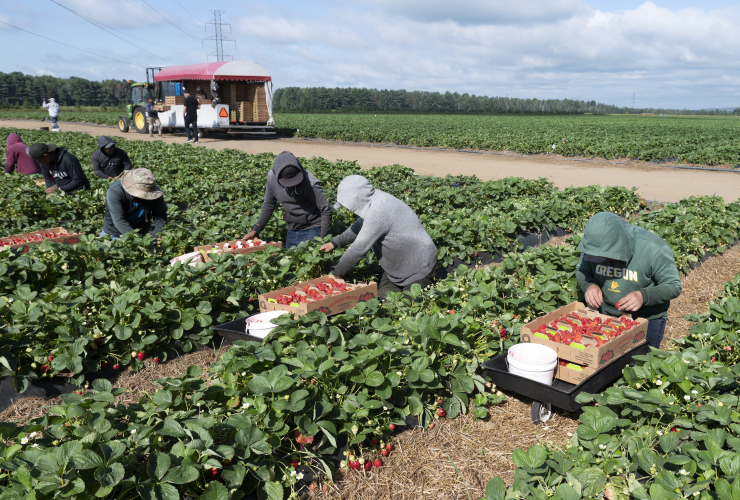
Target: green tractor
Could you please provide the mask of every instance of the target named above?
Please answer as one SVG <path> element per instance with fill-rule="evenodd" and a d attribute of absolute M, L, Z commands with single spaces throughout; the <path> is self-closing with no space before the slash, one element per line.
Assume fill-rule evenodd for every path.
<path fill-rule="evenodd" d="M 162 100 L 157 98 L 157 94 L 162 92 L 159 88 L 159 84 L 155 85 L 153 76 L 163 68 L 146 68 L 147 82 L 139 82 L 131 84 L 132 92 L 131 104 L 127 105 L 126 115 L 120 115 L 118 119 L 118 128 L 123 132 L 128 132 L 131 126 L 140 134 L 148 133 L 148 125 L 145 108 L 148 98 L 152 97 L 155 102 Z"/>

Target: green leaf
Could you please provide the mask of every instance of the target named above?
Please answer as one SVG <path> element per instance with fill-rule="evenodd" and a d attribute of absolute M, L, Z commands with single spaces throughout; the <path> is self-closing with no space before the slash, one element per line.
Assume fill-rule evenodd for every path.
<path fill-rule="evenodd" d="M 268 496 L 269 500 L 283 500 L 284 496 L 283 487 L 278 483 L 270 481 L 265 483 L 265 490 Z"/>
<path fill-rule="evenodd" d="M 150 478 L 156 482 L 159 482 L 166 473 L 170 466 L 171 462 L 169 455 L 167 454 L 155 451 L 149 455 L 147 463 L 147 471 Z"/>
<path fill-rule="evenodd" d="M 538 445 L 534 445 L 526 451 L 520 450 L 516 450 L 513 452 L 512 461 L 517 467 L 524 467 L 532 469 L 538 468 L 544 464 L 547 458 L 547 450 L 542 446 Z"/>
<path fill-rule="evenodd" d="M 95 470 L 94 476 L 100 485 L 108 488 L 113 487 L 119 483 L 123 478 L 125 474 L 124 467 L 119 463 L 114 463 L 106 467 L 100 467 Z"/>
<path fill-rule="evenodd" d="M 158 484 L 153 486 L 152 484 L 143 483 L 137 486 L 137 493 L 146 500 L 180 500 L 180 496 L 177 489 L 170 484 Z M 219 483 L 211 483 L 215 485 Z"/>
<path fill-rule="evenodd" d="M 499 477 L 495 477 L 487 483 L 485 492 L 486 496 L 486 500 L 505 500 L 506 487 L 504 481 Z"/>
<path fill-rule="evenodd" d="M 162 482 L 177 484 L 185 484 L 197 480 L 199 476 L 198 470 L 194 467 L 186 465 L 172 468 L 169 470 L 162 480 Z"/>
<path fill-rule="evenodd" d="M 216 481 L 212 481 L 201 496 L 200 495 L 200 500 L 228 500 L 228 489 L 221 483 Z M 282 500 L 282 487 L 281 490 L 281 495 L 280 499 Z"/>
<path fill-rule="evenodd" d="M 82 470 L 90 469 L 104 465 L 103 458 L 92 450 L 82 450 L 71 457 L 70 463 L 75 469 Z"/>
<path fill-rule="evenodd" d="M 565 483 L 559 485 L 555 490 L 556 495 L 558 495 L 564 500 L 580 500 L 581 496 L 574 488 Z"/>
<path fill-rule="evenodd" d="M 374 371 L 367 375 L 366 384 L 372 387 L 376 387 L 381 385 L 384 380 L 383 374 L 378 371 Z"/>

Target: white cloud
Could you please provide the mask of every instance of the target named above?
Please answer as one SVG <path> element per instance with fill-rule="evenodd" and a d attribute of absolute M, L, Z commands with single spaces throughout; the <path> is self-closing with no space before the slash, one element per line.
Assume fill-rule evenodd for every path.
<path fill-rule="evenodd" d="M 123 0 L 59 0 L 60 4 L 96 22 L 115 29 L 126 29 L 170 25 L 144 3 L 138 0 L 131 0 L 127 2 Z M 48 12 L 52 12 L 56 15 L 65 19 L 75 19 L 75 25 L 78 20 L 83 26 L 86 22 L 58 5 L 49 3 Z M 167 14 L 164 10 L 157 9 L 161 15 L 178 25 L 185 24 L 185 20 L 176 14 Z M 149 2 L 156 10 L 159 2 Z M 98 29 L 90 24 L 86 24 L 92 29 Z"/>

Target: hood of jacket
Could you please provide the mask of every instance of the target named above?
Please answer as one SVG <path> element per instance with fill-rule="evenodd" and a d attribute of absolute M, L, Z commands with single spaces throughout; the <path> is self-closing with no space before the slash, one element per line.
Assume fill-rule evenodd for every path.
<path fill-rule="evenodd" d="M 276 158 L 273 163 L 272 171 L 275 175 L 276 180 L 277 178 L 278 180 L 283 169 L 289 166 L 294 166 L 304 170 L 304 180 L 306 176 L 305 170 L 299 160 L 291 153 L 287 151 L 283 151 Z"/>
<path fill-rule="evenodd" d="M 113 142 L 113 143 L 116 142 L 109 137 L 104 135 L 99 137 L 98 142 L 98 146 L 101 150 L 102 152 L 102 148 L 106 145 Z"/>
<path fill-rule="evenodd" d="M 365 177 L 358 175 L 350 175 L 341 181 L 337 189 L 337 202 L 341 205 L 347 208 L 360 217 L 364 217 L 372 203 L 372 198 L 375 193 L 375 189 Z"/>
<path fill-rule="evenodd" d="M 13 145 L 18 143 L 22 143 L 20 136 L 15 133 L 10 133 L 7 138 L 7 147 L 9 147 Z"/>
<path fill-rule="evenodd" d="M 607 258 L 628 263 L 632 258 L 634 252 L 635 238 L 630 224 L 614 213 L 602 212 L 594 215 L 586 224 L 583 237 L 578 247 L 584 254 Z"/>

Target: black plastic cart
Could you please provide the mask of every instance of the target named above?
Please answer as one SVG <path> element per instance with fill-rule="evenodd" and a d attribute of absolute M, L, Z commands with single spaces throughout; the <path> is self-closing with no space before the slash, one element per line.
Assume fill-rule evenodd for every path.
<path fill-rule="evenodd" d="M 595 393 L 601 392 L 621 377 L 623 369 L 632 362 L 634 356 L 648 353 L 650 349 L 649 344 L 645 343 L 626 353 L 598 371 L 578 385 L 574 385 L 560 380 L 555 380 L 551 386 L 513 374 L 508 371 L 507 357 L 508 351 L 485 362 L 481 366 L 497 387 L 514 392 L 532 399 L 531 414 L 532 422 L 536 425 L 546 422 L 552 415 L 552 405 L 568 411 L 576 411 L 583 406 L 575 401 L 576 397 L 580 392 Z"/>

